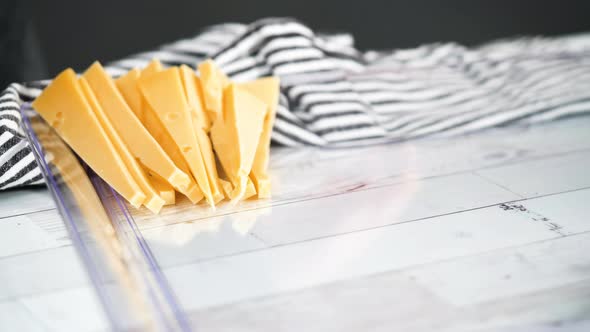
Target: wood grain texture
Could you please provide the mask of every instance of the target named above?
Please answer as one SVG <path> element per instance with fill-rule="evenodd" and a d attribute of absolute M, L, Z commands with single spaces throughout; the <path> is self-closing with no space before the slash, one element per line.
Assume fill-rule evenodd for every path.
<path fill-rule="evenodd" d="M 590 118 L 527 128 L 505 128 L 467 137 L 427 140 L 349 150 L 273 149 L 270 173 L 274 182 L 273 199 L 241 202 L 235 206 L 222 205 L 215 211 L 183 202 L 155 217 L 143 210 L 133 212 L 144 236 L 180 300 L 199 331 L 356 331 L 360 330 L 447 331 L 549 331 L 581 327 L 590 316 L 590 220 Z M 0 330 L 48 331 L 96 331 L 108 328 L 79 259 L 70 244 L 47 191 L 40 190 L 0 192 Z"/>
<path fill-rule="evenodd" d="M 55 206 L 48 191 L 44 188 L 36 188 L 34 189 L 25 189 L 4 191 L 0 191 L 0 218 L 21 215 L 46 210 L 55 209 Z"/>
<path fill-rule="evenodd" d="M 544 241 L 523 246 L 500 249 L 485 253 L 342 281 L 335 282 L 297 291 L 263 297 L 228 305 L 197 311 L 191 317 L 204 331 L 243 331 L 264 330 L 298 331 L 311 329 L 321 331 L 389 331 L 393 330 L 414 331 L 436 330 L 455 331 L 467 331 L 533 324 L 540 326 L 571 323 L 588 317 L 590 313 L 590 280 L 588 272 L 589 261 L 582 248 L 589 248 L 590 233 Z"/>

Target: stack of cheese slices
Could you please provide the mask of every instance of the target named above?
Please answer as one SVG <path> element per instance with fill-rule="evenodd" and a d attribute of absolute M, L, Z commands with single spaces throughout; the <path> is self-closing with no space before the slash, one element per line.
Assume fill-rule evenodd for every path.
<path fill-rule="evenodd" d="M 204 199 L 212 207 L 224 199 L 234 202 L 242 199 L 270 197 L 270 184 L 267 172 L 270 146 L 270 138 L 279 96 L 279 82 L 277 78 L 270 77 L 242 83 L 231 82 L 210 59 L 198 65 L 199 76 L 188 66 L 163 68 L 159 61 L 153 60 L 146 68 L 131 70 L 114 81 L 97 61 L 78 77 L 71 68 L 59 74 L 33 103 L 33 107 L 55 130 L 86 164 L 132 205 L 137 208 L 143 205 L 156 214 L 165 205 L 174 204 L 177 191 L 195 204 Z"/>

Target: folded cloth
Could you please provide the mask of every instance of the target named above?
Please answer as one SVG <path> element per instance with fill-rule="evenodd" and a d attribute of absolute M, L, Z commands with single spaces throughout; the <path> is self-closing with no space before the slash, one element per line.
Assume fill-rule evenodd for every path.
<path fill-rule="evenodd" d="M 261 19 L 249 25 L 237 24 L 224 24 L 207 28 L 194 38 L 177 41 L 153 51 L 141 53 L 109 64 L 106 69 L 115 76 L 135 67 L 143 67 L 153 58 L 158 58 L 166 65 L 186 64 L 193 67 L 205 58 L 213 58 L 232 79 L 239 81 L 270 75 L 280 76 L 281 82 L 281 97 L 272 138 L 273 143 L 287 146 L 310 145 L 329 147 L 352 146 L 405 140 L 428 136 L 460 135 L 496 126 L 531 124 L 590 113 L 590 33 L 554 38 L 522 38 L 498 41 L 474 48 L 468 48 L 452 43 L 431 44 L 412 49 L 362 52 L 356 49 L 351 35 L 314 33 L 310 28 L 293 19 Z M 33 100 L 50 81 L 12 84 L 0 96 L 0 189 L 42 183 L 42 177 L 20 127 L 19 107 L 21 103 Z"/>

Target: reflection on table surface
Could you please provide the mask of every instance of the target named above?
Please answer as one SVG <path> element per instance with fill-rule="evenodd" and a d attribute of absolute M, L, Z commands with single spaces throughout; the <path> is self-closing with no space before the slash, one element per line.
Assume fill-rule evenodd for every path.
<path fill-rule="evenodd" d="M 590 224 L 587 220 L 590 191 L 590 119 L 579 119 L 530 128 L 507 128 L 454 139 L 436 139 L 347 150 L 297 149 L 273 148 L 271 166 L 273 199 L 241 202 L 234 206 L 225 204 L 213 211 L 203 205 L 195 206 L 180 199 L 176 207 L 165 207 L 159 216 L 131 208 L 133 216 L 184 309 L 198 330 L 213 331 L 294 330 L 341 331 L 376 330 L 515 330 L 581 327 L 590 307 L 590 283 L 587 274 Z M 59 330 L 102 330 L 107 326 L 93 314 L 92 293 L 67 242 L 0 256 L 3 286 L 0 303 L 12 316 L 10 321 L 0 315 L 0 324 L 20 323 L 34 329 L 42 325 Z M 23 212 L 26 221 L 20 216 L 2 218 L 7 223 L 18 221 L 43 230 L 43 222 L 52 212 L 48 210 Z M 18 197 L 35 197 L 45 194 L 33 190 Z M 0 214 L 5 201 L 12 197 L 1 192 Z M 29 276 L 43 274 L 43 284 Z M 59 273 L 52 267 L 60 263 Z M 62 271 L 71 271 L 65 278 Z"/>

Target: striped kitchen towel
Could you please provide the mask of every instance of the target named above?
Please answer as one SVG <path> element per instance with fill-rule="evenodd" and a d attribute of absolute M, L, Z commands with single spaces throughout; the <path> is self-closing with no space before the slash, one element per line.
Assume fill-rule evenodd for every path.
<path fill-rule="evenodd" d="M 355 48 L 352 36 L 348 34 L 318 34 L 294 19 L 265 19 L 249 24 L 224 24 L 207 28 L 194 38 L 177 41 L 153 51 L 140 53 L 110 64 L 107 69 L 112 75 L 118 75 L 134 67 L 143 67 L 153 58 L 158 58 L 166 65 L 186 64 L 192 66 L 207 58 L 212 58 L 235 80 L 246 80 L 268 75 L 281 77 L 281 97 L 272 139 L 275 144 L 289 146 L 311 145 L 326 147 L 341 147 L 407 140 L 421 137 L 460 135 L 498 126 L 531 124 L 590 113 L 590 33 L 556 38 L 522 38 L 499 41 L 475 48 L 468 48 L 452 43 L 431 44 L 412 49 L 362 52 Z M 0 96 L 0 189 L 42 183 L 42 177 L 20 127 L 19 107 L 22 103 L 33 100 L 49 81 L 12 84 Z"/>

